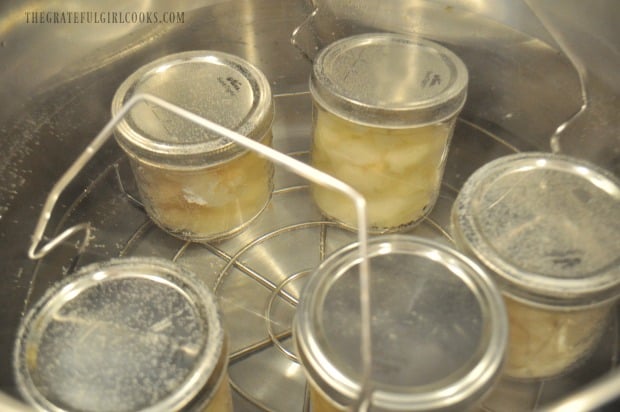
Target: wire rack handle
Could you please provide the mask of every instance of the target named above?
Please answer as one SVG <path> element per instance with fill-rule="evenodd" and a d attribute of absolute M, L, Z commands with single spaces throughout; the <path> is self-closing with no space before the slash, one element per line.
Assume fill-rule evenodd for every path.
<path fill-rule="evenodd" d="M 28 255 L 32 259 L 39 259 L 45 256 L 60 244 L 76 234 L 83 231 L 84 237 L 78 249 L 83 250 L 88 244 L 92 228 L 89 223 L 78 224 L 67 229 L 38 249 L 40 245 L 57 200 L 65 189 L 100 148 L 111 136 L 115 128 L 138 102 L 148 102 L 163 108 L 210 131 L 226 137 L 238 144 L 261 155 L 303 177 L 317 184 L 339 191 L 353 201 L 356 209 L 358 228 L 358 247 L 361 260 L 360 267 L 360 299 L 362 344 L 361 349 L 363 372 L 362 386 L 355 410 L 366 410 L 372 393 L 370 388 L 371 364 L 369 273 L 367 245 L 368 230 L 367 225 L 366 200 L 359 192 L 343 182 L 302 162 L 206 119 L 160 98 L 147 94 L 135 94 L 104 127 L 57 182 L 49 193 L 34 231 Z"/>

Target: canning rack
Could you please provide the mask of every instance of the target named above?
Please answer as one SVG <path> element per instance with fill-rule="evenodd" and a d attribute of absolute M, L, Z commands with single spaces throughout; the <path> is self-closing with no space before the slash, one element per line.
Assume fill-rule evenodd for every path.
<path fill-rule="evenodd" d="M 243 273 L 255 280 L 272 291 L 269 302 L 271 305 L 275 300 L 276 296 L 284 297 L 285 300 L 294 304 L 295 300 L 293 296 L 286 292 L 286 282 L 290 284 L 295 280 L 304 277 L 304 272 L 299 272 L 294 280 L 288 278 L 282 283 L 274 283 L 269 280 L 264 278 L 250 267 L 246 267 L 238 259 L 244 251 L 250 250 L 252 246 L 260 245 L 261 241 L 266 241 L 280 233 L 287 231 L 303 230 L 312 227 L 328 227 L 333 223 L 326 221 L 320 222 L 312 222 L 300 224 L 288 228 L 282 229 L 277 233 L 268 234 L 256 240 L 243 249 L 232 255 L 226 255 L 215 246 L 208 244 L 202 245 L 211 252 L 220 256 L 227 261 L 226 270 L 221 271 L 219 275 L 224 276 L 227 270 L 233 267 L 240 268 Z M 31 252 L 39 255 L 38 258 L 43 257 L 55 247 L 82 232 L 84 235 L 84 240 L 79 244 L 78 253 L 81 253 L 88 246 L 88 242 L 92 235 L 91 231 L 92 227 L 88 224 L 73 226 L 67 230 L 64 238 L 60 238 L 61 235 L 46 244 L 41 248 L 37 245 L 31 248 Z M 270 337 L 264 341 L 258 343 L 253 347 L 249 347 L 231 354 L 231 359 L 238 360 L 262 348 L 279 342 L 288 336 L 290 336 L 290 332 L 279 332 L 271 330 L 269 333 Z M 114 164 L 111 170 L 116 176 L 118 182 L 123 194 L 127 196 L 132 202 L 139 204 L 136 198 L 132 196 L 128 188 L 124 187 L 117 164 Z M 131 247 L 129 243 L 138 241 L 141 231 L 148 230 L 149 223 L 145 222 L 145 224 L 138 229 L 135 236 L 130 239 L 127 246 L 121 251 L 121 255 L 125 254 L 127 248 Z M 489 134 L 490 138 L 504 145 L 511 151 L 518 151 L 517 147 L 509 147 L 509 143 L 496 136 Z M 190 250 L 190 243 L 185 243 L 176 253 L 173 260 L 181 257 L 186 251 Z M 466 125 L 471 128 L 480 128 L 482 132 L 487 132 L 477 124 L 468 124 L 467 120 L 459 119 L 459 122 Z M 576 395 L 581 395 L 581 399 L 587 398 L 594 393 L 589 386 L 586 393 L 576 393 Z M 552 151 L 560 150 L 560 146 L 552 147 Z M 618 382 L 618 377 L 609 380 L 609 382 Z M 560 125 L 556 130 L 555 134 L 561 133 Z M 607 392 L 607 400 L 614 394 Z M 571 118 L 575 118 L 580 115 L 578 111 Z M 565 129 L 570 119 L 563 124 Z M 65 181 L 65 186 L 71 181 Z M 616 383 L 616 393 L 619 386 Z M 451 193 L 457 190 L 452 188 Z M 432 223 L 432 221 L 426 220 L 427 223 Z M 51 245 L 54 240 L 56 240 L 55 244 Z M 584 106 L 588 101 L 584 100 Z M 447 185 L 444 182 L 444 189 Z M 279 292 L 274 291 L 279 288 Z M 609 388 L 609 384 L 605 387 Z M 268 324 L 271 324 L 268 319 Z"/>
<path fill-rule="evenodd" d="M 201 253 L 205 251 L 217 260 L 226 262 L 225 267 L 217 272 L 221 287 L 224 277 L 232 270 L 238 270 L 241 275 L 260 285 L 259 289 L 264 288 L 270 291 L 269 299 L 265 312 L 269 314 L 269 305 L 273 304 L 277 295 L 294 306 L 296 299 L 286 291 L 286 284 L 291 284 L 303 278 L 308 272 L 301 271 L 287 276 L 282 283 L 270 280 L 251 264 L 245 263 L 243 259 L 271 241 L 280 237 L 309 230 L 320 229 L 319 249 L 320 259 L 323 259 L 327 248 L 325 244 L 325 231 L 343 229 L 339 224 L 318 218 L 311 220 L 302 217 L 303 222 L 285 225 L 255 238 L 249 243 L 245 237 L 237 237 L 244 247 L 232 252 L 218 244 L 204 243 L 178 242 L 179 247 L 172 245 L 174 249 L 170 250 L 167 243 L 162 250 L 174 261 L 181 259 L 189 259 L 188 263 L 192 263 L 192 252 L 197 251 Z M 130 208 L 137 211 L 143 216 L 144 212 L 138 199 L 132 194 L 131 179 L 124 175 L 126 165 L 117 161 L 107 167 L 89 184 L 87 188 L 73 204 L 67 213 L 72 214 L 79 211 L 82 204 L 82 200 L 92 194 L 96 196 L 97 203 L 101 200 L 101 196 L 109 196 L 119 192 Z M 243 360 L 273 346 L 280 350 L 278 343 L 291 336 L 290 330 L 272 331 L 266 339 L 261 338 L 230 353 L 230 366 L 239 365 L 244 370 Z M 425 232 L 429 227 L 434 235 L 438 235 L 449 242 L 451 238 L 439 222 L 444 220 L 442 216 L 447 203 L 457 191 L 450 179 L 443 183 L 442 194 L 433 214 L 425 219 L 421 228 L 426 237 L 429 233 Z M 595 407 L 605 400 L 613 399 L 618 387 L 611 384 L 620 380 L 620 373 L 616 373 L 587 388 L 573 395 L 578 396 L 581 402 L 591 402 L 586 404 Z M 150 231 L 153 225 L 149 219 L 129 228 L 131 235 L 117 252 L 120 257 L 130 254 L 143 241 L 148 242 L 154 234 L 159 241 L 160 231 L 154 233 Z M 235 376 L 231 376 L 231 383 L 236 392 L 262 410 L 272 410 L 269 403 L 264 404 L 248 386 L 246 382 L 236 380 Z M 473 134 L 477 132 L 481 133 L 480 139 L 493 141 L 504 146 L 505 151 L 512 152 L 517 150 L 499 137 L 481 129 L 467 120 L 459 119 L 460 125 Z M 274 191 L 275 203 L 291 201 L 290 195 L 306 188 L 288 180 L 283 188 Z M 288 105 L 290 99 L 306 98 L 307 93 L 303 93 L 299 96 L 275 95 L 276 101 L 284 99 Z M 548 386 L 544 381 L 537 385 L 537 399 L 543 398 Z M 299 158 L 305 155 L 306 151 L 294 149 L 287 152 L 289 157 Z M 67 214 L 60 223 L 59 227 L 69 226 L 66 219 Z M 263 317 L 271 325 L 270 314 Z M 612 357 L 612 366 L 617 360 L 617 354 Z M 617 336 L 617 329 L 612 329 L 610 333 Z M 81 231 L 76 229 L 67 238 Z M 351 232 L 342 230 L 350 238 Z M 80 245 L 77 252 L 81 252 L 84 246 Z M 48 248 L 44 255 L 50 252 L 53 248 Z M 72 264 L 81 256 L 77 254 Z M 489 411 L 494 410 L 492 407 L 483 409 Z M 166 234 L 166 239 L 175 239 Z M 105 186 L 109 191 L 102 193 Z M 98 245 L 92 244 L 93 248 L 97 249 Z M 37 251 L 38 245 L 31 249 Z M 222 294 L 228 293 L 228 290 L 223 290 Z M 305 405 L 303 411 L 307 411 L 307 405 Z M 301 398 L 298 405 L 302 407 Z M 64 183 L 69 184 L 71 178 Z M 535 403 L 540 406 L 538 399 Z M 60 182 L 54 187 L 58 188 Z M 72 251 L 75 246 L 71 244 Z"/>
<path fill-rule="evenodd" d="M 345 183 L 296 159 L 206 119 L 165 100 L 149 94 L 136 94 L 124 104 L 122 108 L 104 127 L 56 183 L 50 192 L 44 204 L 33 234 L 28 256 L 34 260 L 43 258 L 58 246 L 80 232 L 84 232 L 82 240 L 79 244 L 78 255 L 88 246 L 92 229 L 90 223 L 80 223 L 66 229 L 39 248 L 57 200 L 65 189 L 103 145 L 113 134 L 115 128 L 135 105 L 141 102 L 149 102 L 198 125 L 209 131 L 225 137 L 249 150 L 265 157 L 277 164 L 314 183 L 340 192 L 353 202 L 356 210 L 359 262 L 361 341 L 360 351 L 362 362 L 361 384 L 358 398 L 350 410 L 363 412 L 369 409 L 372 396 L 371 376 L 372 370 L 370 295 L 370 271 L 367 247 L 368 239 L 366 200 L 360 193 Z M 287 282 L 283 283 L 275 288 L 267 308 L 267 320 L 275 295 L 282 294 L 291 302 L 291 297 L 285 294 L 283 288 Z M 278 342 L 282 338 L 275 335 L 268 326 L 270 340 L 284 351 Z M 218 289 L 226 270 L 223 270 L 216 281 L 214 292 Z M 289 358 L 294 359 L 294 354 L 285 351 Z M 296 279 L 301 274 L 294 274 L 291 278 Z M 122 181 L 117 174 L 122 188 Z M 133 202 L 139 201 L 132 197 Z"/>

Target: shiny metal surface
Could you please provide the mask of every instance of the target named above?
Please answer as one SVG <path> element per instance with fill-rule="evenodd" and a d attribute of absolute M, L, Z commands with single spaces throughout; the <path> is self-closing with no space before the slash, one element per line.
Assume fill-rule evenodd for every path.
<path fill-rule="evenodd" d="M 76 259 L 74 244 L 68 243 L 40 262 L 29 261 L 26 254 L 34 224 L 49 189 L 109 119 L 109 104 L 118 85 L 138 67 L 169 53 L 199 49 L 213 49 L 235 54 L 253 63 L 266 74 L 275 97 L 274 147 L 305 160 L 309 146 L 311 101 L 307 91 L 311 64 L 288 40 L 296 27 L 303 23 L 314 7 L 304 0 L 158 1 L 132 2 L 108 1 L 105 10 L 185 10 L 184 23 L 167 25 L 58 25 L 25 23 L 25 12 L 42 8 L 39 3 L 25 1 L 0 5 L 0 121 L 0 258 L 5 283 L 0 290 L 0 390 L 16 397 L 10 359 L 17 325 L 25 309 L 53 283 L 79 266 L 120 256 L 147 255 L 173 259 L 201 274 L 211 286 L 221 277 L 218 293 L 231 339 L 231 380 L 237 390 L 236 411 L 303 411 L 305 382 L 300 369 L 271 344 L 264 312 L 273 289 L 288 276 L 312 269 L 336 247 L 355 240 L 355 235 L 324 222 L 309 200 L 305 181 L 277 170 L 275 197 L 261 218 L 238 237 L 216 244 L 188 244 L 168 236 L 153 226 L 133 200 L 135 190 L 124 154 L 113 141 L 106 144 L 59 200 L 59 208 L 51 218 L 51 227 L 60 230 L 80 221 L 90 221 L 96 229 L 90 247 Z M 365 26 L 384 30 L 398 22 L 449 47 L 463 59 L 471 75 L 468 99 L 452 140 L 441 197 L 430 216 L 413 233 L 450 243 L 447 230 L 450 207 L 461 184 L 479 166 L 501 155 L 527 150 L 549 150 L 549 135 L 581 105 L 578 77 L 570 63 L 524 3 L 505 0 L 402 1 L 394 2 L 386 21 L 377 17 Z M 561 147 L 566 153 L 585 158 L 615 173 L 620 174 L 619 94 L 614 75 L 618 62 L 617 29 L 611 16 L 618 15 L 620 2 L 599 0 L 587 10 L 577 1 L 567 0 L 556 15 L 581 43 L 577 50 L 587 64 L 593 105 L 564 135 Z M 488 410 L 530 410 L 560 399 L 606 373 L 618 364 L 619 345 L 617 320 L 609 325 L 604 341 L 593 356 L 571 374 L 549 381 L 529 383 L 505 381 L 485 404 Z M 317 41 L 362 28 L 328 18 L 310 27 L 312 36 L 300 37 L 307 52 Z M 294 306 L 277 297 L 270 314 L 274 335 L 286 337 Z M 56 2 L 53 6 L 67 10 L 102 8 L 99 3 Z M 362 1 L 333 2 L 336 12 L 359 13 Z M 288 300 L 295 301 L 303 279 L 284 287 Z M 282 345 L 290 349 L 290 339 L 282 339 Z"/>

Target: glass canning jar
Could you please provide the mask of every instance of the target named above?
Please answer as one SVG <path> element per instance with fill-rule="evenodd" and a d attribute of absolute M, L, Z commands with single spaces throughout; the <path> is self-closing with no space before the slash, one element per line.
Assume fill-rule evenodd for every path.
<path fill-rule="evenodd" d="M 373 387 L 371 411 L 467 411 L 478 405 L 500 376 L 507 341 L 508 329 L 505 308 L 500 294 L 488 275 L 475 263 L 458 252 L 439 243 L 408 235 L 393 234 L 374 237 L 369 242 L 371 278 L 372 381 Z M 352 244 L 339 250 L 326 259 L 309 278 L 302 292 L 295 316 L 293 331 L 297 352 L 309 382 L 312 412 L 341 412 L 354 404 L 361 387 L 360 295 L 358 271 L 360 260 L 357 244 Z"/>
<path fill-rule="evenodd" d="M 199 279 L 190 272 L 166 260 L 150 258 L 127 258 L 89 265 L 55 285 L 29 310 L 20 327 L 13 357 L 17 386 L 25 399 L 39 410 L 113 412 L 147 410 L 157 412 L 181 411 L 232 412 L 232 401 L 227 372 L 228 359 L 226 338 L 214 296 Z"/>
<path fill-rule="evenodd" d="M 568 370 L 592 352 L 605 329 L 606 321 L 620 294 L 620 182 L 609 173 L 589 163 L 566 156 L 531 152 L 502 157 L 483 166 L 470 176 L 459 193 L 452 210 L 452 230 L 458 246 L 481 262 L 493 275 L 505 298 L 510 324 L 510 336 L 505 371 L 507 376 L 525 379 L 552 377 Z"/>
<path fill-rule="evenodd" d="M 375 33 L 349 37 L 330 44 L 322 50 L 314 61 L 310 84 L 310 90 L 313 100 L 313 137 L 311 153 L 312 165 L 347 183 L 360 192 L 367 199 L 370 230 L 375 233 L 403 230 L 415 224 L 431 211 L 439 192 L 447 153 L 457 116 L 466 101 L 468 73 L 464 64 L 455 54 L 439 44 L 424 39 L 388 33 Z M 313 197 L 323 214 L 350 227 L 355 227 L 354 205 L 339 193 L 317 185 L 312 186 Z"/>
<path fill-rule="evenodd" d="M 210 132 L 152 103 L 139 102 L 128 114 L 115 131 L 116 140 L 128 155 L 142 201 L 150 218 L 159 226 L 171 234 L 186 240 L 205 241 L 226 237 L 234 234 L 249 224 L 266 206 L 272 194 L 273 163 L 219 135 Z M 245 60 L 229 54 L 213 51 L 193 51 L 170 55 L 159 59 L 140 68 L 126 79 L 117 90 L 112 103 L 113 116 L 134 94 L 145 93 L 156 96 L 266 145 L 271 145 L 272 138 L 273 102 L 269 84 L 263 73 Z"/>

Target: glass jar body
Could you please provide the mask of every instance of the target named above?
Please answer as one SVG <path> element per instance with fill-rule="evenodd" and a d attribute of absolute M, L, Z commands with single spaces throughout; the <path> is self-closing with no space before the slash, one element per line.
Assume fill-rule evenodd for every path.
<path fill-rule="evenodd" d="M 218 388 L 213 397 L 210 401 L 205 407 L 204 412 L 233 412 L 232 396 L 231 393 L 230 386 L 227 374 L 224 374 L 223 379 L 220 383 Z"/>
<path fill-rule="evenodd" d="M 316 388 L 311 383 L 309 385 L 311 412 L 348 412 L 350 407 L 340 405 Z M 479 406 L 480 406 L 485 398 L 492 390 L 492 387 L 488 392 L 483 395 L 475 404 L 464 410 L 466 411 L 478 411 Z"/>
<path fill-rule="evenodd" d="M 174 236 L 190 241 L 209 241 L 225 238 L 233 235 L 244 228 L 258 216 L 266 206 L 271 196 L 273 185 L 273 163 L 253 152 L 246 152 L 230 160 L 202 168 L 187 170 L 170 169 L 152 165 L 134 157 L 130 157 L 133 172 L 143 204 L 149 217 L 160 227 Z M 270 132 L 261 143 L 270 145 L 272 140 Z"/>
<path fill-rule="evenodd" d="M 215 368 L 203 388 L 192 400 L 179 410 L 183 412 L 233 412 L 233 405 L 231 388 L 227 369 L 228 365 L 228 357 L 229 355 L 227 338 L 225 338 L 223 347 L 217 359 Z"/>
<path fill-rule="evenodd" d="M 358 191 L 366 198 L 369 227 L 372 233 L 393 232 L 409 228 L 420 222 L 432 209 L 439 193 L 448 149 L 457 115 L 433 124 L 403 128 L 385 128 L 360 124 L 333 114 L 315 102 L 313 116 L 312 165 L 346 183 Z M 340 193 L 314 184 L 312 190 L 313 198 L 324 215 L 351 228 L 356 228 L 354 204 Z"/>
<path fill-rule="evenodd" d="M 212 388 L 207 388 L 206 392 L 207 396 L 206 399 L 198 401 L 199 405 L 195 407 L 191 405 L 184 410 L 192 411 L 195 410 L 203 412 L 233 412 L 233 407 L 232 394 L 227 371 L 228 361 L 228 351 L 224 349 L 218 361 L 220 368 L 215 372 L 220 375 L 216 377 L 214 385 Z"/>
<path fill-rule="evenodd" d="M 309 388 L 311 409 L 312 412 L 346 412 L 347 408 L 344 406 L 337 405 L 334 401 L 330 399 L 318 389 L 311 384 L 309 384 Z"/>
<path fill-rule="evenodd" d="M 613 302 L 586 308 L 559 308 L 543 307 L 504 295 L 510 324 L 508 348 L 504 373 L 512 378 L 525 379 L 539 379 L 553 377 L 569 370 L 585 358 L 594 350 L 602 335 L 611 311 L 614 306 Z"/>

